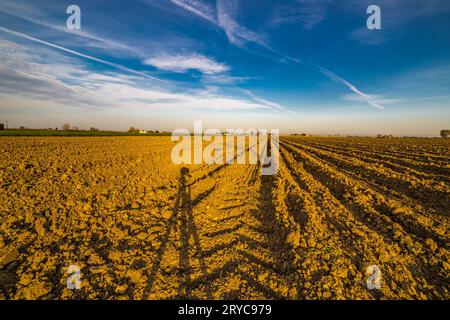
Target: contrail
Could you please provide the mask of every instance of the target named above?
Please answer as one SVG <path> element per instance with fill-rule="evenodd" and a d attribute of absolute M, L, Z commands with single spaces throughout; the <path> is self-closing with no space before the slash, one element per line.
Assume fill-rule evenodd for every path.
<path fill-rule="evenodd" d="M 200 9 L 197 7 L 202 4 L 195 2 L 188 3 L 182 0 L 171 0 L 172 3 L 204 19 L 207 20 L 212 23 L 218 25 L 217 19 L 210 13 L 212 12 L 206 13 L 204 12 Z M 203 4 L 202 9 L 207 12 L 207 6 Z"/>
<path fill-rule="evenodd" d="M 384 106 L 381 105 L 372 100 L 373 98 L 369 95 L 361 91 L 352 84 L 346 80 L 340 77 L 334 73 L 327 69 L 321 66 L 317 65 L 315 67 L 319 68 L 320 72 L 335 82 L 342 84 L 349 88 L 352 91 L 365 99 L 367 103 L 376 108 L 380 109 L 384 109 Z"/>
<path fill-rule="evenodd" d="M 167 84 L 167 82 L 165 81 L 138 71 L 134 70 L 122 65 L 114 63 L 85 54 L 63 47 L 40 39 L 27 35 L 23 33 L 8 29 L 9 28 L 0 27 L 0 31 L 2 31 L 25 39 L 45 45 L 71 54 L 90 60 L 124 71 L 130 73 L 138 75 L 144 77 L 148 79 L 155 80 Z"/>
<path fill-rule="evenodd" d="M 139 52 L 123 44 L 99 37 L 97 36 L 81 30 L 69 30 L 64 26 L 60 25 L 56 25 L 43 20 L 40 20 L 26 14 L 7 10 L 0 8 L 0 12 L 1 12 L 29 22 L 55 30 L 73 35 L 100 42 L 104 44 L 109 48 L 119 50 L 124 50 L 135 54 Z"/>
<path fill-rule="evenodd" d="M 283 106 L 277 103 L 261 98 L 255 95 L 250 91 L 245 89 L 242 89 L 244 93 L 248 95 L 251 99 L 261 104 L 270 108 L 275 111 L 281 112 L 285 112 L 296 116 L 299 116 L 299 114 L 286 108 Z"/>
<path fill-rule="evenodd" d="M 247 37 L 241 32 L 237 32 L 236 29 L 239 30 L 240 26 L 236 20 L 228 21 L 231 19 L 229 15 L 227 17 L 227 22 L 232 26 L 228 29 L 224 23 L 220 23 L 214 15 L 219 15 L 219 12 L 211 12 L 211 9 L 208 9 L 209 7 L 198 1 L 187 2 L 184 0 L 171 0 L 172 3 L 212 23 L 217 26 L 221 27 L 227 33 L 235 33 L 249 42 L 253 42 L 275 54 L 295 63 L 310 67 L 314 66 L 314 70 L 318 71 L 333 81 L 345 86 L 356 94 L 364 98 L 369 105 L 379 109 L 385 109 L 382 105 L 373 100 L 373 97 L 363 92 L 350 82 L 340 77 L 331 71 L 313 62 L 306 62 L 302 60 L 291 57 L 276 50 L 253 37 Z M 231 43 L 235 44 L 232 40 Z"/>

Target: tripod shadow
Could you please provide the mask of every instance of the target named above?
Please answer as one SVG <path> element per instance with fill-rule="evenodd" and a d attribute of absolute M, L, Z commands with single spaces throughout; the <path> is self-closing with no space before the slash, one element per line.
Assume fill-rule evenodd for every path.
<path fill-rule="evenodd" d="M 199 202 L 213 191 L 214 187 L 201 194 L 196 198 L 192 200 L 191 193 L 191 184 L 187 183 L 190 176 L 189 168 L 184 167 L 180 170 L 179 187 L 173 210 L 166 227 L 162 242 L 157 252 L 156 260 L 151 269 L 148 275 L 148 284 L 143 294 L 143 298 L 147 299 L 151 291 L 161 264 L 162 259 L 168 243 L 171 232 L 179 233 L 180 244 L 179 249 L 179 267 L 177 272 L 179 284 L 178 285 L 178 295 L 174 298 L 183 299 L 192 299 L 192 281 L 191 277 L 192 271 L 190 252 L 192 250 L 190 242 L 193 238 L 193 248 L 200 265 L 200 269 L 203 274 L 207 274 L 207 270 L 198 232 L 193 215 L 193 206 Z M 206 284 L 206 291 L 208 299 L 212 298 L 210 285 Z"/>

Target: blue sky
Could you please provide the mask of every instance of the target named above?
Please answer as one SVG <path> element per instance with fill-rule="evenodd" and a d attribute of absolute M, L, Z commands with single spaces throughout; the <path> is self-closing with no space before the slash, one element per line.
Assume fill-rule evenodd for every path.
<path fill-rule="evenodd" d="M 202 1 L 198 0 L 72 1 L 0 1 L 0 123 L 8 120 L 11 126 L 56 127 L 68 122 L 83 128 L 94 126 L 106 129 L 126 129 L 132 125 L 140 128 L 169 130 L 180 127 L 190 128 L 194 120 L 203 120 L 206 126 L 225 128 L 280 128 L 284 133 L 303 132 L 322 134 L 365 134 L 388 133 L 399 135 L 436 135 L 450 123 L 450 1 L 392 0 L 388 1 L 340 0 L 293 0 L 289 1 L 235 0 Z M 71 31 L 66 28 L 66 7 L 76 3 L 81 9 L 81 31 Z M 366 29 L 367 7 L 376 3 L 381 9 L 382 30 Z"/>

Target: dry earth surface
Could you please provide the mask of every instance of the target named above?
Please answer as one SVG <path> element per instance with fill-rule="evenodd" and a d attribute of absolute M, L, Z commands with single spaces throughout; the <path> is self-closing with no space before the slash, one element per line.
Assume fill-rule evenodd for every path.
<path fill-rule="evenodd" d="M 259 165 L 173 165 L 170 156 L 174 143 L 167 137 L 1 137 L 0 180 L 0 299 L 172 299 L 177 298 L 252 299 L 449 299 L 449 272 L 450 144 L 448 140 L 430 139 L 311 138 L 287 137 L 281 139 L 279 173 L 274 176 L 261 176 Z M 73 264 L 81 267 L 82 290 L 67 290 L 67 267 Z M 380 290 L 368 290 L 366 268 L 371 265 L 379 265 L 382 274 Z"/>

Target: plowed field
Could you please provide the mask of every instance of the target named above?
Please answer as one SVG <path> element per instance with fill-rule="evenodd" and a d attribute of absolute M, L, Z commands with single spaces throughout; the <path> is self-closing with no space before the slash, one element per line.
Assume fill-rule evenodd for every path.
<path fill-rule="evenodd" d="M 450 299 L 449 274 L 450 144 L 448 140 L 433 139 L 281 138 L 279 172 L 274 176 L 260 176 L 260 165 L 173 165 L 171 159 L 172 142 L 166 137 L 2 137 L 0 141 L 1 150 L 0 167 L 0 299 L 173 299 L 177 298 L 258 299 Z M 366 268 L 371 265 L 379 266 L 381 273 L 381 289 L 368 290 Z M 68 265 L 80 266 L 82 286 L 80 290 L 67 289 Z"/>

